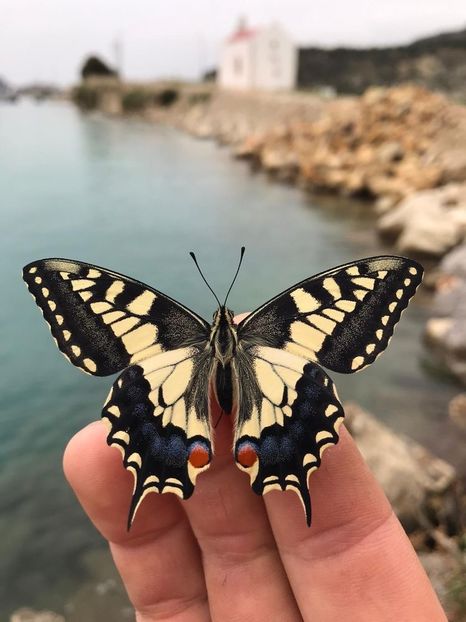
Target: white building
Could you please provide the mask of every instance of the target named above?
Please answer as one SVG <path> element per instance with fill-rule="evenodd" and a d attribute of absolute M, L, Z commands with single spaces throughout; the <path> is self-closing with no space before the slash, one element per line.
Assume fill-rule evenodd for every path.
<path fill-rule="evenodd" d="M 242 20 L 236 31 L 226 42 L 224 47 L 218 74 L 218 81 L 221 87 L 228 89 L 246 90 L 253 89 L 273 91 L 294 89 L 296 83 L 297 67 L 297 49 L 288 35 L 279 24 L 275 24 L 259 29 L 249 29 Z"/>

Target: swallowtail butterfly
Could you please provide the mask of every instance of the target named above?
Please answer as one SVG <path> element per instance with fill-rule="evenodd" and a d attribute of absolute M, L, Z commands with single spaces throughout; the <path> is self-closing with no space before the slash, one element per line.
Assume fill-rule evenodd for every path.
<path fill-rule="evenodd" d="M 253 491 L 260 495 L 274 489 L 295 491 L 303 504 L 308 525 L 311 521 L 311 503 L 308 485 L 309 475 L 319 467 L 324 450 L 338 442 L 338 429 L 345 416 L 333 382 L 322 367 L 341 373 L 353 373 L 371 364 L 387 345 L 401 314 L 421 281 L 423 270 L 419 264 L 403 257 L 379 256 L 348 263 L 299 282 L 264 304 L 235 326 L 232 312 L 216 298 L 218 305 L 211 324 L 172 298 L 132 278 L 83 262 L 55 258 L 36 261 L 24 267 L 24 279 L 50 327 L 58 347 L 73 365 L 92 375 L 103 376 L 119 373 L 101 413 L 109 429 L 107 443 L 121 449 L 124 466 L 134 474 L 135 486 L 128 517 L 128 529 L 144 497 L 151 492 L 174 493 L 185 500 L 192 495 L 197 476 L 209 467 L 213 454 L 212 423 L 210 419 L 210 401 L 215 399 L 225 413 L 235 414 L 233 455 L 239 468 L 248 473 Z M 244 251 L 243 247 L 238 268 L 228 293 L 237 277 Z"/>

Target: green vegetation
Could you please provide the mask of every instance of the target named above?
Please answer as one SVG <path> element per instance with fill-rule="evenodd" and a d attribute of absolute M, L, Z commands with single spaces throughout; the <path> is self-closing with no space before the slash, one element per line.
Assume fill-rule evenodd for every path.
<path fill-rule="evenodd" d="M 167 88 L 155 93 L 142 89 L 135 88 L 128 91 L 122 96 L 122 107 L 125 112 L 139 112 L 151 105 L 166 107 L 170 107 L 178 100 L 180 95 L 178 90 L 171 88 Z"/>
<path fill-rule="evenodd" d="M 167 88 L 156 94 L 154 98 L 154 103 L 163 107 L 169 107 L 173 105 L 179 98 L 179 94 L 178 90 L 171 88 Z"/>
<path fill-rule="evenodd" d="M 72 94 L 72 100 L 82 109 L 87 110 L 91 110 L 96 109 L 99 103 L 99 99 L 98 90 L 94 87 L 88 86 L 84 84 L 78 86 L 73 89 Z"/>
<path fill-rule="evenodd" d="M 122 97 L 122 107 L 125 112 L 138 112 L 144 110 L 150 103 L 150 95 L 145 91 L 141 89 L 133 89 L 126 92 Z"/>
<path fill-rule="evenodd" d="M 453 609 L 454 616 L 453 620 L 461 621 L 466 619 L 466 563 L 463 562 L 460 568 L 448 582 L 448 601 Z"/>
<path fill-rule="evenodd" d="M 89 56 L 85 61 L 82 67 L 81 72 L 81 76 L 83 80 L 92 77 L 117 77 L 117 72 L 99 58 L 95 56 Z"/>

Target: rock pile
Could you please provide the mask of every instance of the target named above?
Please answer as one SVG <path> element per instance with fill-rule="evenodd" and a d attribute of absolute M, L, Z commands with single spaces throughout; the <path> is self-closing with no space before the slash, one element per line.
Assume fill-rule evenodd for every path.
<path fill-rule="evenodd" d="M 434 147 L 438 134 L 458 124 L 456 108 L 443 96 L 415 86 L 405 85 L 387 89 L 371 88 L 361 98 L 350 100 L 339 99 L 327 104 L 325 116 L 314 122 L 291 122 L 286 126 L 261 135 L 252 135 L 236 148 L 237 156 L 252 158 L 268 171 L 298 176 L 310 187 L 351 194 L 391 198 L 394 202 L 414 192 L 439 186 L 449 177 L 444 165 L 436 156 Z"/>

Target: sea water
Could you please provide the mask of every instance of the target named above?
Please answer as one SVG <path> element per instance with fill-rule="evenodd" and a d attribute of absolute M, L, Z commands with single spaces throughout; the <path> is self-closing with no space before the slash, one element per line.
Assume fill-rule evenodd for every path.
<path fill-rule="evenodd" d="M 14 608 L 27 605 L 61 610 L 69 599 L 90 598 L 84 586 L 99 576 L 99 565 L 109 564 L 105 545 L 84 516 L 62 475 L 61 458 L 66 442 L 80 428 L 97 417 L 113 379 L 87 377 L 67 363 L 52 342 L 48 329 L 21 279 L 21 266 L 35 259 L 56 256 L 88 261 L 133 276 L 156 287 L 210 319 L 216 305 L 187 254 L 194 250 L 203 269 L 221 298 L 235 270 L 241 245 L 247 246 L 244 264 L 229 301 L 236 312 L 250 310 L 293 283 L 322 270 L 356 258 L 387 252 L 376 239 L 367 208 L 344 201 L 310 199 L 300 190 L 270 182 L 262 175 L 252 175 L 246 164 L 232 160 L 228 150 L 169 129 L 135 120 L 109 119 L 96 114 L 84 115 L 66 102 L 25 103 L 0 107 L 0 288 L 0 620 Z M 458 389 L 426 372 L 421 336 L 429 305 L 421 294 L 409 307 L 388 350 L 372 367 L 360 374 L 347 376 L 333 374 L 342 400 L 355 400 L 399 431 L 413 435 L 466 470 L 457 435 L 445 416 L 448 400 Z"/>

